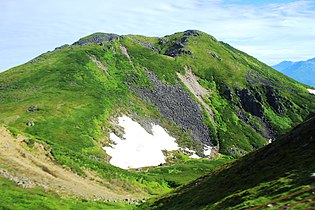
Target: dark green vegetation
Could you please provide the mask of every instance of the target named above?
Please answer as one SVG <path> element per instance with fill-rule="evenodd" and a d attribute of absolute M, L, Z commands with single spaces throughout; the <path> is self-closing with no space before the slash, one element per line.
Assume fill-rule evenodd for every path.
<path fill-rule="evenodd" d="M 207 173 L 216 166 L 228 162 L 227 158 L 210 161 L 206 160 L 174 161 L 178 164 L 149 170 L 147 173 L 123 170 L 108 164 L 110 158 L 101 147 L 109 143 L 108 133 L 114 130 L 111 121 L 119 115 L 126 114 L 140 121 L 156 122 L 168 130 L 171 135 L 175 137 L 181 146 L 197 150 L 200 155 L 203 145 L 191 138 L 191 131 L 183 128 L 175 123 L 167 120 L 159 110 L 158 106 L 143 99 L 133 88 L 153 90 L 152 83 L 146 72 L 154 73 L 160 81 L 172 86 L 181 85 L 188 91 L 176 73 L 185 74 L 189 68 L 199 79 L 199 83 L 210 92 L 202 99 L 211 109 L 214 114 L 214 122 L 202 104 L 204 117 L 201 121 L 211 129 L 210 136 L 214 145 L 218 144 L 220 153 L 237 157 L 260 148 L 267 143 L 266 139 L 273 138 L 284 133 L 302 121 L 310 112 L 315 111 L 315 96 L 309 94 L 305 86 L 287 77 L 248 55 L 202 32 L 196 31 L 187 31 L 160 38 L 128 35 L 124 36 L 99 33 L 88 36 L 70 46 L 64 46 L 41 55 L 29 62 L 0 74 L 0 123 L 5 125 L 13 134 L 23 134 L 29 138 L 30 148 L 35 140 L 47 146 L 57 163 L 84 177 L 86 176 L 84 169 L 95 172 L 98 176 L 112 184 L 121 186 L 129 193 L 141 193 L 147 195 L 158 195 L 169 191 L 174 187 L 188 182 Z M 189 92 L 192 98 L 201 105 L 199 99 Z M 173 114 L 177 111 L 176 107 L 172 107 Z M 55 196 L 46 194 L 53 200 Z M 221 192 L 221 196 L 228 195 Z"/>
<path fill-rule="evenodd" d="M 213 159 L 191 159 L 184 155 L 180 155 L 178 158 L 179 161 L 175 164 L 171 164 L 167 166 L 160 167 L 154 168 L 150 170 L 145 174 L 151 177 L 161 178 L 166 181 L 172 187 L 177 187 L 188 183 L 198 178 L 203 174 L 207 174 L 214 169 L 226 163 L 231 162 L 232 158 L 228 156 L 224 156 Z"/>
<path fill-rule="evenodd" d="M 247 209 L 253 207 L 258 206 L 286 195 L 290 195 L 300 190 L 310 188 L 312 182 L 310 175 L 315 172 L 315 167 L 314 163 L 315 159 L 314 153 L 315 149 L 315 115 L 313 117 L 295 128 L 287 134 L 281 137 L 276 141 L 269 145 L 220 168 L 175 191 L 151 204 L 150 208 L 163 209 Z M 277 209 L 282 206 L 296 203 L 301 200 L 312 197 L 311 189 L 302 193 L 274 203 L 273 206 Z M 306 207 L 314 206 L 314 200 L 311 202 L 304 202 L 294 207 L 299 209 L 306 209 Z"/>

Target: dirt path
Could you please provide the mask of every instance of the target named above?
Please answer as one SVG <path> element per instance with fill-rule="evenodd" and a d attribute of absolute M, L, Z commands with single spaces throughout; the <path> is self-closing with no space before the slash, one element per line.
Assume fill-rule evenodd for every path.
<path fill-rule="evenodd" d="M 124 200 L 127 198 L 135 198 L 143 197 L 143 195 L 130 194 L 123 189 L 103 180 L 93 173 L 87 170 L 87 177 L 84 178 L 62 167 L 54 162 L 51 158 L 49 153 L 42 144 L 35 143 L 32 149 L 29 148 L 24 141 L 27 138 L 20 135 L 16 138 L 5 128 L 0 126 L 0 175 L 17 183 L 23 187 L 30 187 L 39 186 L 64 196 L 73 195 L 77 197 L 92 199 L 117 200 Z"/>

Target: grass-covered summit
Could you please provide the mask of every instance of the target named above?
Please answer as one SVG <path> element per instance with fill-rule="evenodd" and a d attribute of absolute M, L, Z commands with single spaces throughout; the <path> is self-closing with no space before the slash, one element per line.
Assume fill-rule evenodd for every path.
<path fill-rule="evenodd" d="M 112 122 L 119 116 L 127 115 L 144 126 L 153 123 L 161 125 L 177 142 L 182 147 L 197 151 L 197 155 L 204 156 L 203 151 L 205 147 L 212 148 L 211 156 L 221 153 L 238 157 L 262 147 L 277 136 L 284 133 L 302 121 L 311 112 L 315 110 L 315 96 L 310 94 L 304 85 L 289 78 L 254 58 L 200 31 L 190 30 L 162 37 L 146 37 L 138 35 L 128 35 L 122 36 L 114 34 L 96 33 L 83 38 L 71 45 L 65 45 L 43 54 L 24 64 L 13 68 L 0 74 L 0 123 L 16 136 L 25 136 L 24 143 L 32 149 L 37 143 L 44 146 L 50 159 L 60 166 L 86 178 L 92 173 L 109 182 L 109 186 L 117 185 L 126 195 L 136 193 L 139 197 L 168 191 L 171 186 L 183 184 L 182 180 L 166 180 L 160 175 L 155 176 L 123 170 L 107 164 L 110 158 L 102 148 L 110 143 L 109 132 L 122 133 Z M 169 156 L 179 160 L 187 158 L 178 152 Z M 2 161 L 0 167 L 10 170 L 9 166 Z"/>
<path fill-rule="evenodd" d="M 127 113 L 158 122 L 167 128 L 178 140 L 183 145 L 197 149 L 201 142 L 210 146 L 219 146 L 219 151 L 238 156 L 257 149 L 276 136 L 283 133 L 304 119 L 315 107 L 315 97 L 308 93 L 305 86 L 287 77 L 252 57 L 200 31 L 190 30 L 159 38 L 134 35 L 119 36 L 114 34 L 96 33 L 81 39 L 70 46 L 66 45 L 44 54 L 23 65 L 11 69 L 0 74 L 0 105 L 1 109 L 0 118 L 2 123 L 21 132 L 27 133 L 59 147 L 73 151 L 95 156 L 105 156 L 99 145 L 107 141 L 107 134 L 110 129 L 110 119 L 120 113 Z M 196 78 L 198 82 L 190 84 L 188 80 L 179 79 L 185 74 Z M 182 91 L 188 92 L 195 103 L 187 101 L 182 98 L 189 98 Z M 193 88 L 203 88 L 206 92 L 198 93 Z M 28 110 L 34 106 L 35 110 Z"/>

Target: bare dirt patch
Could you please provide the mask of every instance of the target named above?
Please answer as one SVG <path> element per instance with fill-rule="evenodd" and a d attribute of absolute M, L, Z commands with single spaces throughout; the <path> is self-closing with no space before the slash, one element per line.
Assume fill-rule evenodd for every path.
<path fill-rule="evenodd" d="M 89 56 L 89 58 L 96 64 L 98 68 L 108 74 L 108 70 L 106 66 L 102 65 L 104 64 L 102 63 L 98 60 L 97 59 L 94 55 Z"/>
<path fill-rule="evenodd" d="M 193 73 L 191 69 L 191 68 L 186 67 L 185 70 L 186 70 L 186 74 L 184 75 L 177 73 L 178 76 L 181 80 L 189 89 L 195 96 L 206 109 L 212 121 L 213 124 L 214 122 L 214 116 L 213 112 L 209 106 L 205 101 L 205 97 L 209 94 L 210 94 L 210 91 L 202 87 L 198 82 L 198 77 L 195 75 Z"/>
<path fill-rule="evenodd" d="M 101 179 L 94 172 L 87 173 L 87 177 L 82 177 L 65 168 L 55 163 L 43 144 L 35 142 L 33 147 L 29 148 L 25 142 L 27 138 L 21 135 L 15 137 L 4 127 L 0 126 L 0 175 L 15 182 L 23 187 L 32 187 L 39 186 L 44 188 L 49 191 L 53 191 L 62 196 L 73 196 L 82 198 L 93 199 L 116 200 L 122 200 L 129 198 L 144 197 L 139 193 L 135 195 L 134 192 L 126 192 L 123 188 Z"/>

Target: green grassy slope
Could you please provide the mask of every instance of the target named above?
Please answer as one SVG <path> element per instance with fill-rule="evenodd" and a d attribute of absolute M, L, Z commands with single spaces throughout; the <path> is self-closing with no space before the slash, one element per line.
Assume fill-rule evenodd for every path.
<path fill-rule="evenodd" d="M 173 35 L 161 38 L 137 36 L 124 36 L 102 44 L 91 43 L 83 45 L 67 46 L 52 52 L 45 53 L 32 61 L 2 73 L 0 77 L 1 88 L 0 92 L 1 122 L 22 131 L 49 141 L 53 144 L 90 154 L 103 156 L 104 152 L 99 150 L 98 140 L 104 137 L 109 126 L 109 118 L 119 111 L 135 113 L 145 116 L 153 116 L 163 120 L 155 108 L 141 101 L 137 95 L 130 90 L 126 84 L 132 84 L 133 86 L 150 88 L 150 83 L 144 71 L 150 71 L 156 74 L 160 80 L 170 84 L 176 84 L 178 80 L 176 72 L 185 73 L 184 67 L 189 66 L 199 78 L 199 83 L 212 92 L 205 100 L 214 112 L 215 116 L 215 125 L 205 119 L 212 129 L 213 140 L 220 142 L 220 152 L 241 155 L 260 147 L 266 143 L 261 134 L 270 128 L 274 131 L 276 135 L 284 132 L 301 121 L 310 111 L 315 110 L 315 98 L 308 94 L 303 85 L 281 74 L 250 56 L 214 39 L 213 37 L 202 32 L 198 32 L 200 36 L 189 36 L 185 40 L 183 49 L 190 51 L 192 55 L 184 54 L 173 58 L 162 54 L 176 42 L 180 42 L 187 33 L 181 32 Z M 240 100 L 237 90 L 248 89 L 250 94 L 259 96 L 263 115 L 258 117 L 239 106 Z M 266 94 L 266 87 L 271 87 L 279 101 L 284 113 L 277 113 L 267 101 Z M 107 73 L 100 69 L 90 60 L 92 55 L 107 68 Z M 132 64 L 121 52 L 119 45 L 125 46 L 131 58 Z M 31 104 L 38 106 L 39 112 L 25 112 Z M 97 39 L 103 33 L 96 33 L 81 40 Z M 223 92 L 228 88 L 233 98 L 228 100 Z M 139 42 L 148 43 L 160 53 L 140 44 Z M 28 127 L 26 123 L 34 120 L 36 126 Z M 261 126 L 262 120 L 267 126 Z M 118 106 L 122 110 L 115 110 Z M 183 136 L 179 139 L 188 139 Z M 167 40 L 166 43 L 160 40 Z"/>
<path fill-rule="evenodd" d="M 89 201 L 84 199 L 66 198 L 62 198 L 55 194 L 51 192 L 46 192 L 41 189 L 24 189 L 15 185 L 15 184 L 1 177 L 0 178 L 0 209 L 10 210 L 23 209 L 58 209 L 62 210 L 73 209 L 96 209 L 94 210 L 103 209 L 134 209 L 136 205 L 131 205 L 126 202 L 115 203 L 111 202 L 93 201 Z"/>
<path fill-rule="evenodd" d="M 108 164 L 109 158 L 101 147 L 109 141 L 108 134 L 111 128 L 110 120 L 121 113 L 134 113 L 140 116 L 148 116 L 154 119 L 159 118 L 162 123 L 166 124 L 167 129 L 177 134 L 179 138 L 184 138 L 178 128 L 168 124 L 152 106 L 143 102 L 132 92 L 128 89 L 127 82 L 135 83 L 133 77 L 137 79 L 135 86 L 149 86 L 146 76 L 140 67 L 134 68 L 120 51 L 119 42 L 115 41 L 106 46 L 100 46 L 96 44 L 81 46 L 67 46 L 61 49 L 46 53 L 23 65 L 1 73 L 0 80 L 1 87 L 0 94 L 0 119 L 13 133 L 27 135 L 31 146 L 34 141 L 42 142 L 47 145 L 56 161 L 60 164 L 83 176 L 85 175 L 82 167 L 94 171 L 104 179 L 126 187 L 126 191 L 141 191 L 151 194 L 159 194 L 170 190 L 168 183 L 160 176 L 154 176 L 123 170 Z M 160 55 L 160 60 L 156 63 L 158 70 L 168 65 L 170 70 L 175 68 L 177 64 L 165 56 Z M 107 73 L 90 60 L 90 56 L 95 56 L 107 69 Z M 199 176 L 205 173 L 204 168 L 208 167 L 205 163 L 194 175 Z M 28 111 L 30 106 L 36 106 L 38 110 Z M 35 126 L 27 126 L 27 122 L 34 122 Z"/>
<path fill-rule="evenodd" d="M 199 78 L 199 83 L 212 92 L 205 100 L 214 112 L 215 116 L 215 123 L 213 133 L 213 137 L 220 142 L 220 151 L 224 153 L 234 154 L 237 156 L 241 155 L 260 147 L 266 143 L 266 134 L 263 138 L 263 133 L 268 133 L 271 129 L 271 134 L 268 138 L 273 138 L 284 133 L 294 126 L 301 122 L 308 115 L 310 111 L 315 110 L 315 97 L 308 93 L 305 86 L 278 72 L 254 58 L 236 49 L 225 43 L 217 41 L 214 37 L 197 30 L 198 36 L 188 36 L 186 32 L 182 32 L 160 38 L 152 37 L 152 38 L 137 36 L 126 37 L 121 42 L 126 46 L 133 60 L 138 66 L 152 71 L 162 80 L 172 84 L 176 82 L 175 71 L 185 73 L 185 67 L 189 67 Z M 256 116 L 240 106 L 241 101 L 237 91 L 245 89 L 252 95 L 255 96 L 253 100 L 261 105 L 262 112 L 262 116 Z M 190 51 L 192 55 L 183 53 L 174 58 L 168 56 L 169 60 L 175 61 L 170 64 L 165 63 L 165 55 L 160 55 L 167 52 L 167 50 L 178 43 L 182 43 L 184 47 L 179 49 Z M 150 43 L 159 53 L 159 54 L 152 50 L 148 46 L 143 46 L 133 40 Z M 268 91 L 273 93 L 275 97 L 271 97 L 271 101 L 274 100 L 278 103 L 276 106 L 270 104 L 267 97 Z M 228 90 L 233 99 L 228 99 L 225 93 Z M 280 112 L 274 109 L 278 105 L 280 108 Z M 252 108 L 255 104 L 249 103 Z M 207 124 L 212 124 L 209 120 Z"/>
<path fill-rule="evenodd" d="M 287 134 L 271 144 L 236 161 L 210 173 L 160 199 L 151 204 L 150 208 L 159 209 L 246 209 L 264 204 L 268 202 L 310 187 L 312 182 L 310 175 L 315 171 L 314 160 L 315 142 L 314 138 L 315 134 L 315 117 L 313 117 L 295 128 Z M 272 204 L 276 209 L 282 206 L 290 204 L 297 204 L 297 202 L 312 196 L 309 190 L 298 195 L 281 200 Z M 315 204 L 313 199 L 313 202 L 306 201 L 294 207 L 298 209 L 304 209 Z"/>
<path fill-rule="evenodd" d="M 29 137 L 30 141 L 39 141 L 48 146 L 55 160 L 60 164 L 78 174 L 85 176 L 83 168 L 95 171 L 100 177 L 125 187 L 128 192 L 141 192 L 153 195 L 168 192 L 171 188 L 170 184 L 183 184 L 192 179 L 170 179 L 169 173 L 164 176 L 164 171 L 158 169 L 149 174 L 123 170 L 108 164 L 109 157 L 101 147 L 109 142 L 108 134 L 112 129 L 111 120 L 121 114 L 127 114 L 158 122 L 177 138 L 181 145 L 194 147 L 191 139 L 179 126 L 167 121 L 159 112 L 156 106 L 152 105 L 130 90 L 130 86 L 151 89 L 152 85 L 145 71 L 153 72 L 162 82 L 172 85 L 181 84 L 176 74 L 178 72 L 184 74 L 187 66 L 199 77 L 199 83 L 211 93 L 204 99 L 216 116 L 214 125 L 207 116 L 203 120 L 211 129 L 214 140 L 220 142 L 220 152 L 237 156 L 241 156 L 266 144 L 266 140 L 262 135 L 266 127 L 261 122 L 269 125 L 276 134 L 281 134 L 301 121 L 310 112 L 315 110 L 315 97 L 310 95 L 302 84 L 290 79 L 246 54 L 227 45 L 202 32 L 197 32 L 202 36 L 188 36 L 185 40 L 183 49 L 185 53 L 174 58 L 164 54 L 185 36 L 186 31 L 161 38 L 128 35 L 124 36 L 116 36 L 97 33 L 84 38 L 75 45 L 65 46 L 44 54 L 23 65 L 18 66 L 0 74 L 0 123 L 5 125 L 15 134 L 20 133 Z M 240 99 L 236 90 L 248 89 L 253 96 L 257 93 L 261 98 L 262 116 L 258 117 L 240 107 Z M 200 162 L 188 162 L 181 168 L 194 178 L 204 174 L 211 165 L 204 165 Z M 267 87 L 272 87 L 285 111 L 279 114 L 267 101 Z M 193 163 L 200 166 L 195 173 L 190 173 L 186 166 Z M 121 46 L 125 46 L 130 56 L 130 60 L 121 52 Z M 228 88 L 234 98 L 227 99 L 225 92 Z M 93 58 L 102 64 L 105 69 L 98 67 Z M 29 111 L 35 105 L 37 109 Z M 35 126 L 27 126 L 29 122 Z M 249 121 L 251 125 L 247 122 L 241 116 Z"/>

